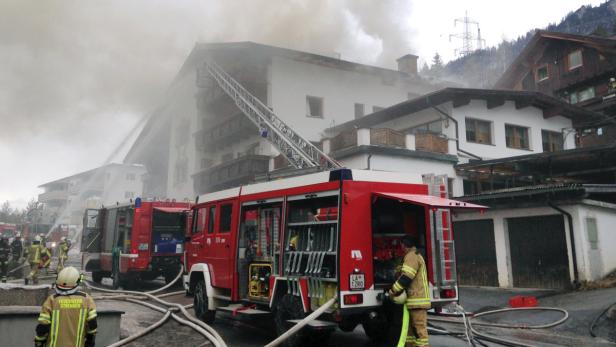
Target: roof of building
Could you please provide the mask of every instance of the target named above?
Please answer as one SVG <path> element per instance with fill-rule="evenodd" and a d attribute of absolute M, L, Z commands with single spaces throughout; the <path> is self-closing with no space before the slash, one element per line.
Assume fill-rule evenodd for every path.
<path fill-rule="evenodd" d="M 528 175 L 538 175 L 547 177 L 553 180 L 569 181 L 573 180 L 600 183 L 600 177 L 606 176 L 610 179 L 605 182 L 613 182 L 614 177 L 613 173 L 616 172 L 616 144 L 540 153 L 489 160 L 472 160 L 468 163 L 456 165 L 456 169 L 459 174 L 476 175 L 493 175 L 497 177 L 520 177 Z"/>
<path fill-rule="evenodd" d="M 99 170 L 106 168 L 117 167 L 130 167 L 139 168 L 145 170 L 145 168 L 143 165 L 135 164 L 110 163 L 99 167 L 81 172 L 68 176 L 61 178 L 39 185 L 38 188 L 42 188 L 54 184 L 61 183 L 65 183 L 72 179 L 79 177 L 83 177 L 88 176 L 93 174 Z"/>
<path fill-rule="evenodd" d="M 549 184 L 496 190 L 483 193 L 454 198 L 463 201 L 467 201 L 480 204 L 486 204 L 492 208 L 505 207 L 525 207 L 541 205 L 558 204 L 577 202 L 587 199 L 608 202 L 615 202 L 616 192 L 616 184 Z"/>
<path fill-rule="evenodd" d="M 494 88 L 504 88 L 511 87 L 512 80 L 522 72 L 528 68 L 527 62 L 533 53 L 540 48 L 541 43 L 547 40 L 559 40 L 573 42 L 602 51 L 616 54 L 616 39 L 603 37 L 571 34 L 538 30 L 525 47 L 495 84 Z"/>
<path fill-rule="evenodd" d="M 575 106 L 556 98 L 539 92 L 506 90 L 459 88 L 446 88 L 420 96 L 411 100 L 405 101 L 365 116 L 361 118 L 340 124 L 325 131 L 329 133 L 334 133 L 355 128 L 369 128 L 379 124 L 448 102 L 453 102 L 453 107 L 458 107 L 466 105 L 472 100 L 486 100 L 488 109 L 500 106 L 506 101 L 514 101 L 517 108 L 532 106 L 542 109 L 544 118 L 560 115 L 576 121 L 586 122 L 605 119 L 604 115 Z"/>
<path fill-rule="evenodd" d="M 222 50 L 232 50 L 245 51 L 256 56 L 260 55 L 265 56 L 280 56 L 296 60 L 342 70 L 352 71 L 365 74 L 375 74 L 405 79 L 412 79 L 414 82 L 423 81 L 419 76 L 396 70 L 370 65 L 363 64 L 329 56 L 296 50 L 258 43 L 247 41 L 241 42 L 205 43 L 197 43 L 184 63 L 176 79 L 191 71 L 202 62 L 208 52 Z"/>

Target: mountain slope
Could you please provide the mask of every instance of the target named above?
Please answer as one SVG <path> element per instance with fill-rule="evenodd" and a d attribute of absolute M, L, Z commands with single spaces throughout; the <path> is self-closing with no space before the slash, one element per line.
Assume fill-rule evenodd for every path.
<path fill-rule="evenodd" d="M 425 77 L 455 82 L 469 87 L 488 88 L 493 85 L 530 40 L 536 30 L 532 30 L 517 39 L 510 41 L 504 41 L 497 46 L 486 49 L 478 50 L 464 57 L 449 62 L 443 68 L 423 70 L 422 73 Z M 616 34 L 616 0 L 610 0 L 598 6 L 583 6 L 577 10 L 568 14 L 560 23 L 548 25 L 545 29 L 549 31 L 588 35 L 593 33 L 611 36 Z"/>

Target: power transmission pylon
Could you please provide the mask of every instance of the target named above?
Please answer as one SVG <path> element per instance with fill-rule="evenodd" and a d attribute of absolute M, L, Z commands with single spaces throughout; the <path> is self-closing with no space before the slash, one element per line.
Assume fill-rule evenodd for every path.
<path fill-rule="evenodd" d="M 450 43 L 452 38 L 462 39 L 462 47 L 455 49 L 454 54 L 461 56 L 465 56 L 473 52 L 474 50 L 483 48 L 485 44 L 485 40 L 481 38 L 481 31 L 479 25 L 479 23 L 475 21 L 468 17 L 468 14 L 465 10 L 465 16 L 462 18 L 458 18 L 454 20 L 454 28 L 458 22 L 463 23 L 463 31 L 460 33 L 450 34 L 449 37 Z M 476 26 L 477 30 L 477 35 L 473 34 L 471 30 L 471 26 Z M 476 48 L 474 44 L 474 43 L 476 43 Z"/>

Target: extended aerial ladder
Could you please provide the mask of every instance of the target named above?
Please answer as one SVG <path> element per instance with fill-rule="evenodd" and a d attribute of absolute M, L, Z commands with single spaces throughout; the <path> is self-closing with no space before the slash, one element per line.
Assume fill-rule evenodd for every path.
<path fill-rule="evenodd" d="M 226 94 L 232 98 L 237 106 L 259 129 L 263 137 L 267 138 L 288 161 L 293 167 L 300 169 L 316 167 L 326 170 L 339 168 L 340 164 L 330 157 L 283 122 L 272 110 L 246 89 L 212 60 L 208 59 L 204 63 L 203 68 L 217 83 Z"/>

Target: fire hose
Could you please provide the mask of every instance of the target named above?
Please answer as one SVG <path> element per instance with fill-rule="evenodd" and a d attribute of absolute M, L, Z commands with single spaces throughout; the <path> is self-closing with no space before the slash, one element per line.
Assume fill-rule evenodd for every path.
<path fill-rule="evenodd" d="M 277 346 L 289 338 L 300 330 L 312 321 L 316 319 L 334 304 L 338 296 L 336 295 L 312 313 L 303 319 L 288 330 L 277 338 L 264 347 L 272 347 Z"/>
<path fill-rule="evenodd" d="M 535 347 L 535 345 L 519 342 L 498 337 L 477 331 L 473 326 L 474 325 L 503 328 L 520 329 L 541 329 L 550 328 L 561 324 L 567 320 L 569 315 L 567 311 L 563 309 L 550 307 L 532 307 L 530 308 L 507 308 L 488 311 L 478 313 L 467 319 L 465 315 L 463 316 L 464 322 L 457 320 L 448 319 L 437 317 L 431 317 L 430 320 L 435 321 L 458 324 L 463 324 L 468 325 L 468 329 L 466 333 L 469 345 L 473 345 L 471 336 L 468 335 L 468 331 L 479 338 L 488 341 L 503 345 L 517 347 Z M 474 319 L 483 316 L 512 311 L 554 311 L 563 313 L 563 317 L 558 320 L 551 323 L 540 325 L 505 324 L 499 323 L 477 322 L 470 322 Z M 463 309 L 460 305 L 458 309 Z"/>
<path fill-rule="evenodd" d="M 92 289 L 103 292 L 117 294 L 124 294 L 125 298 L 117 295 L 108 298 L 120 300 L 124 299 L 128 301 L 134 300 L 143 305 L 162 312 L 170 312 L 170 316 L 180 323 L 191 327 L 203 335 L 217 347 L 226 347 L 227 345 L 219 334 L 211 327 L 190 314 L 183 305 L 165 301 L 153 294 L 169 288 L 180 279 L 183 273 L 183 266 L 179 272 L 175 279 L 165 286 L 148 292 L 144 292 L 121 290 L 112 290 L 98 287 L 86 282 L 87 286 Z M 134 297 L 146 297 L 168 307 L 166 309 L 155 305 L 143 302 Z M 145 329 L 148 330 L 135 335 L 139 335 L 128 341 L 119 341 L 115 343 L 123 343 L 115 346 L 122 346 L 139 337 L 145 335 L 154 329 Z M 182 312 L 187 319 L 183 319 L 171 311 L 171 307 Z M 155 323 L 158 326 L 162 325 L 169 317 L 167 316 Z M 101 297 L 103 300 L 105 297 Z"/>

